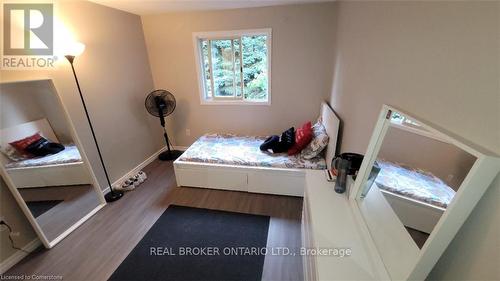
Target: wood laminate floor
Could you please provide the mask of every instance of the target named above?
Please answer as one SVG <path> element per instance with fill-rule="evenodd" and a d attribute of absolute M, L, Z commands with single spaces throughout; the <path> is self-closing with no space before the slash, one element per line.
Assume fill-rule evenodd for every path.
<path fill-rule="evenodd" d="M 97 193 L 92 185 L 75 185 L 71 186 L 46 187 L 34 188 L 23 188 L 18 190 L 25 201 L 64 200 L 35 219 L 49 241 L 54 240 L 67 229 L 73 225 L 90 212 L 101 204 Z"/>
<path fill-rule="evenodd" d="M 422 248 L 429 236 L 429 234 L 425 233 L 415 229 L 413 229 L 409 227 L 405 227 L 408 232 L 416 244 L 421 250 Z"/>
<path fill-rule="evenodd" d="M 177 187 L 171 162 L 155 161 L 144 169 L 148 174 L 148 180 L 135 190 L 126 194 L 121 200 L 109 204 L 51 250 L 41 249 L 31 254 L 7 272 L 6 275 L 22 274 L 59 275 L 65 280 L 107 280 L 110 276 L 170 204 L 271 216 L 267 247 L 285 247 L 296 250 L 301 245 L 300 227 L 302 203 L 301 198 L 216 190 Z M 301 256 L 266 255 L 262 280 L 303 280 Z"/>

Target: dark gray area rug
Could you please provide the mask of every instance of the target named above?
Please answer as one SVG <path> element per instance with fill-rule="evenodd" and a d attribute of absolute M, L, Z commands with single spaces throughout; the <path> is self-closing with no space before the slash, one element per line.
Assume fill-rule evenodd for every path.
<path fill-rule="evenodd" d="M 47 200 L 45 201 L 32 201 L 26 202 L 27 205 L 29 209 L 35 218 L 36 218 L 43 214 L 54 207 L 58 204 L 64 201 L 62 200 Z"/>
<path fill-rule="evenodd" d="M 171 205 L 160 217 L 113 274 L 109 280 L 234 280 L 261 280 L 270 218 L 265 216 L 211 210 Z"/>

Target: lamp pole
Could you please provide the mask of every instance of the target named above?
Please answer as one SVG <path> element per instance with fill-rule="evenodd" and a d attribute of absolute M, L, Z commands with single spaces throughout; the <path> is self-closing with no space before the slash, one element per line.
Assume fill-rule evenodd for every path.
<path fill-rule="evenodd" d="M 124 192 L 118 191 L 114 191 L 111 183 L 109 177 L 98 143 L 94 130 L 86 105 L 80 86 L 79 81 L 77 77 L 73 63 L 76 56 L 68 55 L 65 56 L 69 62 L 71 66 L 72 70 L 76 83 L 80 97 L 91 131 L 97 150 L 99 157 L 100 161 L 102 165 L 107 182 L 108 185 L 111 191 L 104 195 L 107 202 L 112 202 L 122 198 Z"/>

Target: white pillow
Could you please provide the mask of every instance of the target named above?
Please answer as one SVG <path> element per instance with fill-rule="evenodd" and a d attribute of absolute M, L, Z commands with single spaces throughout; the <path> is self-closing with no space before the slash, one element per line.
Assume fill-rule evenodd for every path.
<path fill-rule="evenodd" d="M 313 133 L 313 138 L 309 144 L 301 151 L 301 157 L 305 159 L 311 159 L 319 155 L 324 149 L 328 145 L 329 137 L 326 132 L 325 128 L 319 121 L 312 127 Z"/>
<path fill-rule="evenodd" d="M 16 162 L 19 161 L 27 159 L 26 157 L 21 154 L 13 147 L 10 144 L 0 145 L 0 152 L 1 152 L 11 160 Z"/>

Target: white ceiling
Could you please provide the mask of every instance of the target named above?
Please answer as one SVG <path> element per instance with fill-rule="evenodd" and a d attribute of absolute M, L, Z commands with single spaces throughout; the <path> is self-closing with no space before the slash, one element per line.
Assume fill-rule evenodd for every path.
<path fill-rule="evenodd" d="M 293 4 L 298 4 L 324 2 L 329 2 L 335 0 L 145 0 L 89 0 L 93 2 L 139 15 L 155 14 L 169 12 L 203 10 L 211 10 L 230 9 L 271 6 Z"/>

